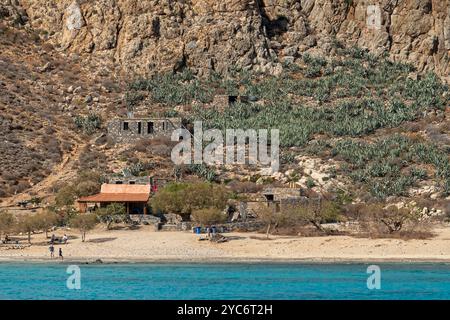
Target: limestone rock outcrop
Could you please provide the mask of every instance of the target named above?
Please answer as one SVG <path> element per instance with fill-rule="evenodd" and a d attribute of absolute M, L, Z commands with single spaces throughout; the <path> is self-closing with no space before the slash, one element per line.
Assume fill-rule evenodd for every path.
<path fill-rule="evenodd" d="M 419 71 L 433 70 L 448 81 L 450 72 L 450 0 L 222 0 L 184 0 L 180 1 L 160 0 L 58 0 L 0 0 L 0 7 L 9 3 L 25 12 L 25 19 L 35 30 L 44 30 L 49 42 L 63 50 L 80 54 L 89 54 L 111 60 L 123 73 L 146 74 L 188 67 L 202 75 L 214 71 L 223 73 L 233 66 L 278 74 L 281 70 L 283 61 L 294 61 L 301 53 L 311 51 L 329 55 L 335 38 L 349 46 L 364 47 L 376 54 L 389 53 L 394 60 L 414 63 Z"/>

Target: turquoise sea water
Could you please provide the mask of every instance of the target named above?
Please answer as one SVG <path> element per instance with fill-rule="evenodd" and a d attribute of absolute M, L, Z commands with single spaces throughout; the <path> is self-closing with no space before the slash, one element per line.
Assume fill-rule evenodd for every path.
<path fill-rule="evenodd" d="M 364 264 L 177 264 L 125 264 L 79 265 L 81 272 L 81 290 L 69 290 L 65 283 L 70 275 L 66 273 L 68 264 L 24 264 L 2 263 L 0 267 L 0 299 L 146 299 L 174 299 L 178 300 L 189 299 L 450 299 L 450 264 L 380 264 L 381 272 L 381 289 L 369 290 L 367 286 L 367 278 L 371 275 L 366 273 L 368 265 Z"/>

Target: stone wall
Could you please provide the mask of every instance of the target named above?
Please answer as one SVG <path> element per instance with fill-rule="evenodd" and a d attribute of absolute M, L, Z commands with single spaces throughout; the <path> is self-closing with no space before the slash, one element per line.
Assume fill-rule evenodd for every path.
<path fill-rule="evenodd" d="M 114 141 L 118 143 L 128 143 L 145 138 L 150 139 L 159 136 L 165 136 L 170 137 L 173 130 L 181 127 L 181 119 L 177 118 L 160 118 L 162 119 L 146 118 L 135 119 L 133 118 L 125 118 L 123 119 L 114 119 L 108 123 L 108 136 Z"/>
<path fill-rule="evenodd" d="M 242 103 L 248 103 L 249 101 L 249 97 L 247 96 L 238 96 L 220 95 L 216 95 L 213 100 L 212 104 L 215 109 L 222 110 L 232 106 L 233 104 L 237 102 Z"/>
<path fill-rule="evenodd" d="M 113 184 L 131 184 L 146 185 L 150 184 L 151 180 L 151 176 L 132 176 L 128 177 L 111 177 L 108 179 L 108 183 Z"/>
<path fill-rule="evenodd" d="M 216 95 L 213 100 L 212 104 L 214 108 L 219 110 L 223 110 L 229 107 L 229 96 L 227 95 Z"/>
<path fill-rule="evenodd" d="M 265 189 L 262 193 L 266 198 L 267 200 L 272 201 L 280 201 L 288 199 L 298 199 L 302 197 L 303 196 L 302 189 L 296 188 L 287 188 L 275 187 L 273 188 L 269 188 Z M 268 197 L 272 197 L 269 200 Z"/>
<path fill-rule="evenodd" d="M 264 228 L 265 224 L 260 221 L 252 220 L 254 221 L 247 221 L 233 222 L 222 224 L 214 225 L 218 233 L 231 232 L 244 231 L 253 232 L 258 231 Z M 196 226 L 196 224 L 191 222 L 184 222 L 176 224 L 164 224 L 160 225 L 160 231 L 186 231 L 194 233 L 193 227 L 194 229 Z M 205 227 L 201 227 L 201 233 L 205 234 L 207 232 Z"/>

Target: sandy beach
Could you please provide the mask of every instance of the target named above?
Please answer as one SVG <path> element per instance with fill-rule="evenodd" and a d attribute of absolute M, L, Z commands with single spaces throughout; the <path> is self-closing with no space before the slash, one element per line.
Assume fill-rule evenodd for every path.
<path fill-rule="evenodd" d="M 106 230 L 99 228 L 87 234 L 87 241 L 83 243 L 79 233 L 74 230 L 69 231 L 59 230 L 55 231 L 56 236 L 61 236 L 66 232 L 71 239 L 67 245 L 56 245 L 56 253 L 62 248 L 66 262 L 71 261 L 91 262 L 100 259 L 104 262 L 156 262 L 173 261 L 196 262 L 216 262 L 275 261 L 285 262 L 298 260 L 322 262 L 345 261 L 362 261 L 366 262 L 381 261 L 441 261 L 450 262 L 450 227 L 444 227 L 435 229 L 436 236 L 430 239 L 422 240 L 378 239 L 357 238 L 345 236 L 307 237 L 271 236 L 269 240 L 265 240 L 265 235 L 253 233 L 226 233 L 230 240 L 224 243 L 214 243 L 207 241 L 198 241 L 199 236 L 188 232 L 158 232 L 149 227 L 144 226 L 137 230 Z M 33 245 L 22 249 L 7 249 L 3 244 L 0 248 L 0 261 L 56 261 L 50 259 L 48 245 L 45 241 L 45 234 L 37 234 L 32 236 Z M 21 243 L 26 243 L 25 236 Z"/>

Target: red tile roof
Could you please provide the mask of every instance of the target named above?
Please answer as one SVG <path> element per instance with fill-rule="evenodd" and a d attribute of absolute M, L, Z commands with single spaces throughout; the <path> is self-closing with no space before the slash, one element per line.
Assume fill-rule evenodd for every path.
<path fill-rule="evenodd" d="M 98 202 L 148 202 L 150 195 L 147 193 L 101 193 L 94 195 L 85 197 L 81 197 L 77 202 L 93 202 L 91 203 Z"/>
<path fill-rule="evenodd" d="M 94 195 L 85 197 L 81 197 L 77 202 L 92 202 L 90 203 L 99 202 L 147 202 L 150 197 L 150 185 L 127 185 L 103 184 L 101 187 L 101 193 Z"/>

